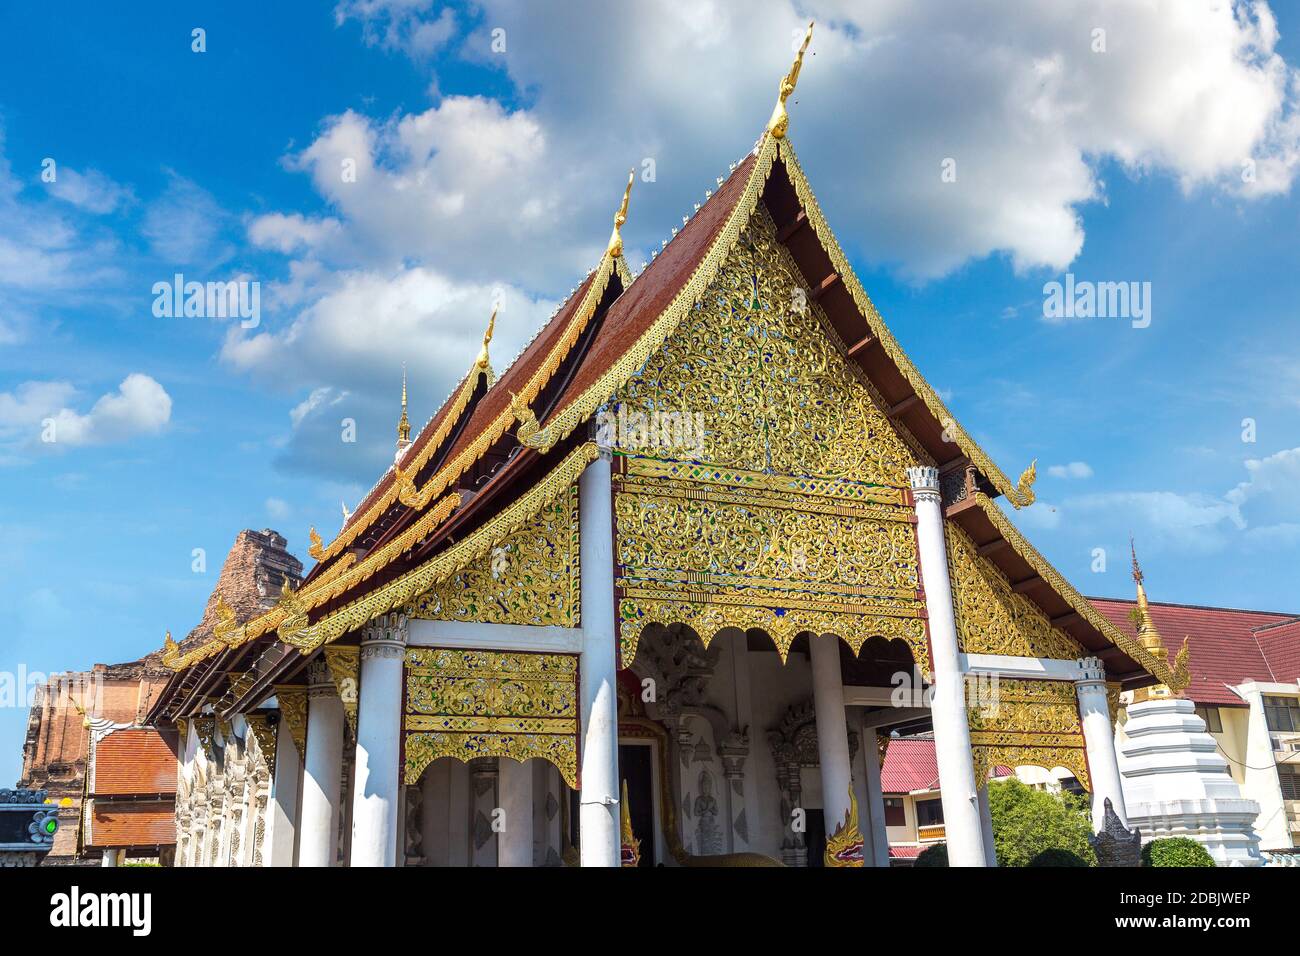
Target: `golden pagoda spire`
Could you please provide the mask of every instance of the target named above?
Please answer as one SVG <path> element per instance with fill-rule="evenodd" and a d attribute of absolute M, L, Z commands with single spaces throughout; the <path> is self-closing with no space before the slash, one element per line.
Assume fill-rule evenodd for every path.
<path fill-rule="evenodd" d="M 795 89 L 805 53 L 811 40 L 814 22 L 810 21 L 802 43 L 789 71 L 783 78 L 779 87 L 778 99 L 767 125 L 767 131 L 776 139 L 783 139 L 787 133 L 789 119 L 786 109 L 786 100 Z"/>
<path fill-rule="evenodd" d="M 630 197 L 635 175 L 635 169 L 629 171 L 628 180 L 620 207 L 614 219 L 614 224 L 607 249 L 607 254 L 613 259 L 623 254 L 623 243 L 620 230 L 622 225 L 626 222 Z"/>
<path fill-rule="evenodd" d="M 1144 585 L 1144 576 L 1136 556 L 1135 545 L 1131 536 L 1130 542 L 1132 559 L 1132 575 L 1136 586 L 1137 598 L 1137 605 L 1133 613 L 1132 618 L 1136 626 L 1140 643 L 1155 657 L 1163 662 L 1168 660 L 1168 652 L 1152 618 Z"/>
<path fill-rule="evenodd" d="M 1140 644 L 1158 662 L 1168 675 L 1168 681 L 1137 689 L 1134 701 L 1180 696 L 1181 692 L 1190 682 L 1190 663 L 1188 642 L 1186 637 L 1171 669 L 1169 663 L 1169 654 L 1152 616 L 1144 584 L 1144 575 L 1137 560 L 1135 546 L 1131 536 L 1132 574 L 1135 583 L 1137 604 L 1130 616 L 1136 628 Z"/>
<path fill-rule="evenodd" d="M 398 441 L 397 445 L 399 453 L 409 446 L 411 428 L 407 412 L 407 388 L 405 363 L 402 365 L 402 382 L 401 415 L 398 425 Z"/>

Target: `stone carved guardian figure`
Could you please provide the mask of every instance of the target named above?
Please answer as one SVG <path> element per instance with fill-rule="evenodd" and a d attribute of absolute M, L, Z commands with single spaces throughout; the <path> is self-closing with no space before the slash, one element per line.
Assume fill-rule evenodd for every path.
<path fill-rule="evenodd" d="M 693 809 L 696 822 L 695 834 L 696 838 L 697 854 L 706 856 L 724 853 L 722 833 L 718 823 L 719 803 L 714 794 L 714 782 L 712 774 L 705 770 L 700 773 L 698 780 L 699 793 L 694 802 Z"/>

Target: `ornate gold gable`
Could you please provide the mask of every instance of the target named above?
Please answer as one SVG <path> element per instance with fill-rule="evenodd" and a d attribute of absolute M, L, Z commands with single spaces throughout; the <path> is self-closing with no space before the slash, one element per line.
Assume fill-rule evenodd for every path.
<path fill-rule="evenodd" d="M 999 679 L 991 707 L 971 709 L 968 714 L 977 785 L 983 786 L 991 769 L 996 766 L 1039 766 L 1049 770 L 1059 766 L 1069 769 L 1086 789 L 1092 790 L 1074 683 L 1066 681 Z"/>
<path fill-rule="evenodd" d="M 906 641 L 920 667 L 929 670 L 914 531 L 905 491 L 905 469 L 918 460 L 883 414 L 870 384 L 844 357 L 823 313 L 806 289 L 766 210 L 760 205 L 694 310 L 612 402 L 608 425 L 625 465 L 616 479 L 615 506 L 622 660 L 631 662 L 645 624 L 686 622 L 708 643 L 724 627 L 759 628 L 771 635 L 783 660 L 798 633 L 836 633 L 857 651 L 871 635 Z M 660 427 L 666 415 L 693 425 L 683 433 L 692 447 L 672 443 L 673 429 Z"/>
<path fill-rule="evenodd" d="M 947 522 L 945 529 L 959 643 L 962 652 L 1072 660 L 1085 656 L 1086 652 L 1062 631 L 1053 626 L 1038 606 L 1022 594 L 1015 593 L 1006 577 L 988 558 L 981 556 L 969 536 L 953 522 Z"/>
<path fill-rule="evenodd" d="M 506 757 L 520 761 L 541 757 L 556 766 L 570 788 L 577 788 L 579 711 L 577 702 L 578 658 L 572 655 L 497 652 L 423 648 L 411 648 L 406 651 L 405 758 L 405 783 L 416 784 L 430 762 L 442 756 L 465 761 L 484 756 Z"/>
<path fill-rule="evenodd" d="M 552 625 L 575 627 L 579 625 L 579 537 L 577 487 L 572 486 L 544 506 L 538 515 L 524 527 L 502 539 L 488 554 L 416 599 L 409 607 L 410 614 L 416 618 L 530 625 Z"/>

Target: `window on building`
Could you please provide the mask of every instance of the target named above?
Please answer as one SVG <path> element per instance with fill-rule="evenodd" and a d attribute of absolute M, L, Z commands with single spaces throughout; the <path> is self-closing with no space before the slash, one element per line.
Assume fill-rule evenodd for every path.
<path fill-rule="evenodd" d="M 1206 725 L 1207 731 L 1211 733 L 1223 733 L 1221 717 L 1218 707 L 1210 706 L 1199 706 L 1195 708 L 1195 713 L 1202 718 Z"/>
<path fill-rule="evenodd" d="M 1060 784 L 1062 790 L 1077 796 L 1083 795 L 1086 791 L 1082 784 L 1075 776 L 1071 775 L 1061 779 Z"/>
<path fill-rule="evenodd" d="M 941 800 L 937 799 L 918 801 L 916 805 L 918 825 L 922 827 L 943 825 L 944 821 Z"/>
<path fill-rule="evenodd" d="M 1272 696 L 1263 696 L 1263 702 L 1268 730 L 1275 732 L 1287 732 L 1300 731 L 1300 701 L 1295 698 Z"/>
<path fill-rule="evenodd" d="M 1287 800 L 1300 800 L 1300 767 L 1286 764 L 1278 765 L 1279 780 L 1283 797 Z"/>
<path fill-rule="evenodd" d="M 884 798 L 884 813 L 886 826 L 895 827 L 901 827 L 906 825 L 904 802 L 901 798 Z"/>

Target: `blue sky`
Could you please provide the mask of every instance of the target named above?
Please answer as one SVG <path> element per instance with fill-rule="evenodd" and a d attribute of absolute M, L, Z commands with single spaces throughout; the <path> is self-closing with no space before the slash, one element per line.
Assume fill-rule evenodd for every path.
<path fill-rule="evenodd" d="M 390 459 L 402 361 L 409 365 L 413 421 L 430 416 L 474 356 L 493 298 L 504 302 L 492 355 L 500 370 L 598 257 L 629 166 L 655 173 L 637 182 L 625 236 L 634 269 L 762 130 L 797 26 L 813 13 L 819 26 L 791 111 L 791 135 L 831 222 L 890 327 L 967 428 L 1012 476 L 1037 457 L 1040 503 L 1014 517 L 1039 548 L 1087 594 L 1128 597 L 1127 535 L 1136 534 L 1154 599 L 1296 611 L 1300 535 L 1300 295 L 1298 5 L 1093 2 L 1042 6 L 802 3 L 525 6 L 348 0 L 340 4 L 77 4 L 57 15 L 28 5 L 8 12 L 0 47 L 0 599 L 9 612 L 0 673 L 52 672 L 135 658 L 193 626 L 239 529 L 276 527 L 303 559 L 309 524 L 329 537 Z M 151 288 L 179 272 L 198 281 L 244 278 L 261 282 L 261 324 L 248 330 L 225 318 L 156 318 Z M 1152 324 L 1138 330 L 1126 318 L 1045 320 L 1042 286 L 1069 271 L 1082 280 L 1151 282 Z M 26 710 L 0 706 L 0 782 L 17 776 Z M 357 442 L 339 441 L 343 417 L 356 419 Z M 42 421 L 53 418 L 63 440 L 41 442 Z M 1107 571 L 1092 572 L 1094 548 L 1106 549 Z M 192 571 L 194 548 L 206 550 L 206 573 Z M 940 180 L 943 160 L 955 160 L 956 182 Z M 205 52 L 191 50 L 193 28 L 205 29 Z"/>

